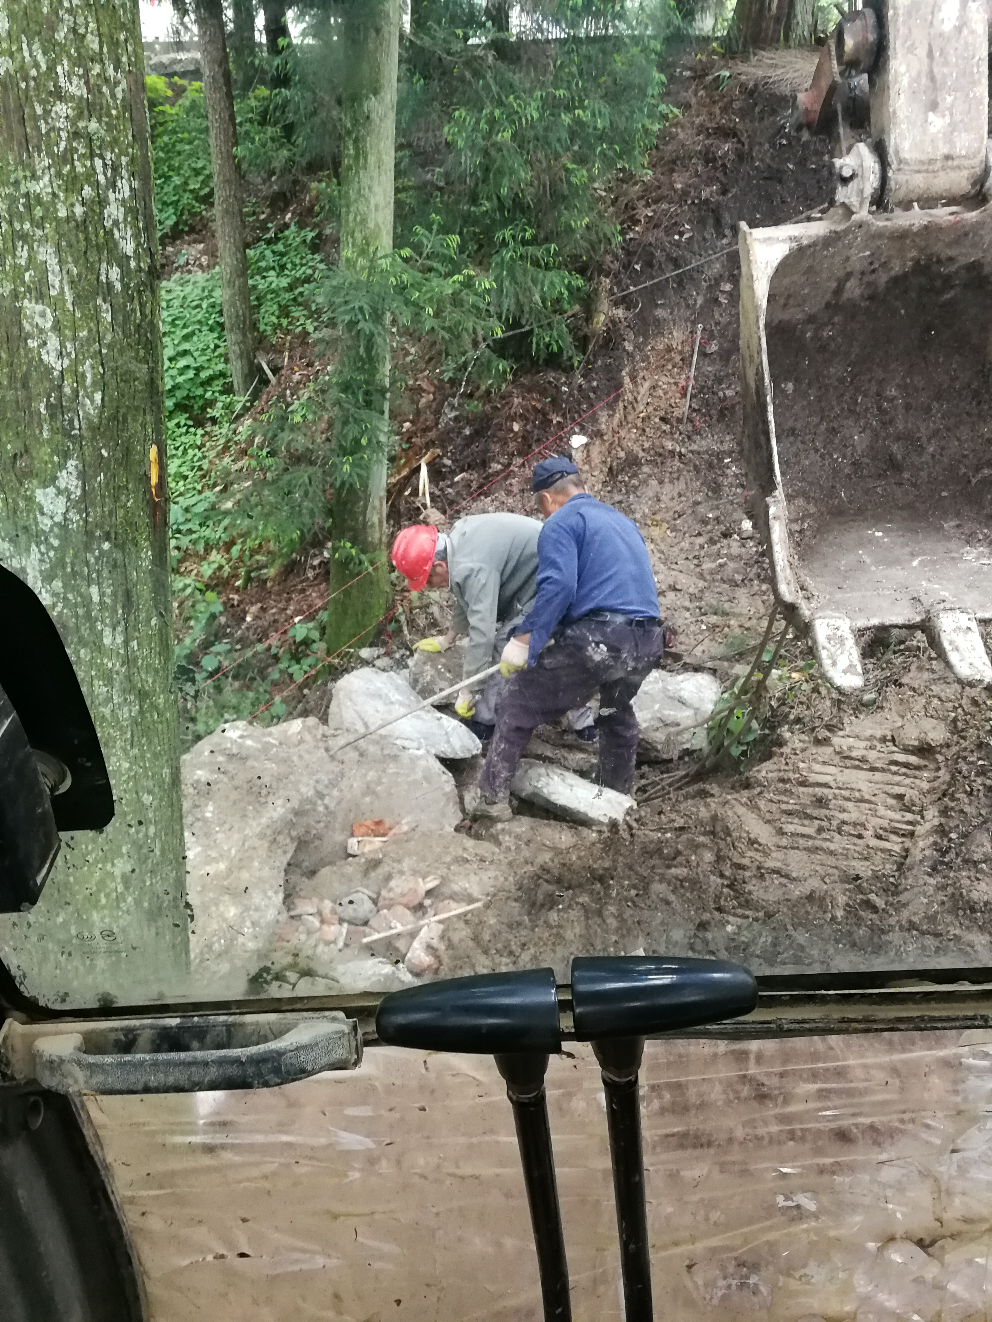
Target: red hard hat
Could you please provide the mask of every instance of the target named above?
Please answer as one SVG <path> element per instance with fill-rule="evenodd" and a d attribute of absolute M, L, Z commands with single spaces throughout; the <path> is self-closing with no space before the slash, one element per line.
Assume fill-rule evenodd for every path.
<path fill-rule="evenodd" d="M 397 570 L 407 578 L 410 590 L 418 592 L 424 589 L 432 568 L 438 539 L 438 528 L 432 525 L 412 525 L 401 530 L 395 539 L 392 548 L 392 560 Z"/>

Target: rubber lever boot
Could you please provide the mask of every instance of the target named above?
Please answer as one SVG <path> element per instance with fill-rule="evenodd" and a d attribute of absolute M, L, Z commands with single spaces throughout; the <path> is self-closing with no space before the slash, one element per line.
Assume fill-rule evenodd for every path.
<path fill-rule="evenodd" d="M 537 1254 L 545 1322 L 571 1322 L 568 1274 L 544 1081 L 549 1057 L 533 1053 L 507 1053 L 494 1056 L 498 1070 L 507 1084 L 507 1095 L 512 1105 L 516 1131 Z"/>
<path fill-rule="evenodd" d="M 646 1212 L 645 1178 L 643 1160 L 638 1077 L 644 1046 L 644 1038 L 622 1038 L 609 1041 L 592 1042 L 593 1048 L 601 1067 L 605 1093 L 621 1260 L 625 1322 L 653 1322 L 650 1252 Z"/>

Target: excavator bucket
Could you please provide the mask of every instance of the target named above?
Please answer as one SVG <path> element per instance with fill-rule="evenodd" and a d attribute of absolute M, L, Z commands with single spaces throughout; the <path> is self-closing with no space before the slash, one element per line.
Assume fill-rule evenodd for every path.
<path fill-rule="evenodd" d="M 966 684 L 992 684 L 992 666 L 978 625 L 992 619 L 992 210 L 980 200 L 988 108 L 985 93 L 987 37 L 983 9 L 976 94 L 980 115 L 958 183 L 973 195 L 964 205 L 914 207 L 908 200 L 913 190 L 926 203 L 928 183 L 943 189 L 961 162 L 962 127 L 950 117 L 951 147 L 934 170 L 924 155 L 915 165 L 892 149 L 905 125 L 888 116 L 888 210 L 876 209 L 882 172 L 878 156 L 863 143 L 838 163 L 839 197 L 856 199 L 836 205 L 822 221 L 741 232 L 741 359 L 745 460 L 755 515 L 766 537 L 776 599 L 796 625 L 808 630 L 826 678 L 841 690 L 856 690 L 864 683 L 856 633 L 879 626 L 921 627 L 957 677 Z M 897 66 L 900 4 L 892 0 L 878 12 L 889 24 L 888 65 L 877 78 L 882 96 L 904 91 L 920 99 L 919 116 L 934 118 L 932 96 Z M 955 40 L 973 37 L 965 24 L 963 34 L 945 31 L 947 66 L 954 68 Z M 923 10 L 930 0 L 909 0 Z M 893 193 L 907 209 L 894 209 Z"/>

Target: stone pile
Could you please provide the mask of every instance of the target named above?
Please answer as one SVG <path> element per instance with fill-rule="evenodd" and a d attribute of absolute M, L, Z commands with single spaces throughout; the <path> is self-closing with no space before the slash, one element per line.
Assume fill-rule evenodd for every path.
<path fill-rule="evenodd" d="M 442 917 L 467 901 L 450 877 L 447 894 L 432 895 L 431 877 L 395 874 L 403 864 L 403 837 L 434 853 L 419 868 L 446 871 L 456 851 L 454 828 L 465 814 L 451 770 L 481 753 L 481 744 L 463 723 L 431 707 L 406 716 L 424 690 L 436 691 L 461 669 L 461 648 L 437 655 L 418 653 L 407 675 L 368 666 L 345 675 L 335 686 L 326 727 L 311 717 L 264 729 L 239 721 L 220 728 L 185 755 L 182 768 L 193 976 L 199 991 L 241 996 L 246 986 L 296 992 L 385 991 L 438 972 L 444 957 Z M 710 675 L 653 673 L 635 703 L 647 755 L 672 757 L 696 737 L 681 727 L 706 720 L 719 696 L 719 685 Z M 622 820 L 634 801 L 548 761 L 522 760 L 512 787 L 514 794 L 582 827 L 600 827 Z M 348 739 L 375 728 L 396 714 L 403 718 L 354 745 Z M 539 822 L 519 822 L 532 844 Z M 381 885 L 369 880 L 382 867 Z"/>
<path fill-rule="evenodd" d="M 379 891 L 366 883 L 332 898 L 345 884 L 335 868 L 326 868 L 312 880 L 316 894 L 299 897 L 291 904 L 287 919 L 279 929 L 270 955 L 273 984 L 283 983 L 297 994 L 325 994 L 346 989 L 385 990 L 410 984 L 415 978 L 438 974 L 444 955 L 442 918 L 465 907 L 450 899 L 435 901 L 431 894 L 440 883 L 437 879 L 409 875 L 392 877 Z M 373 988 L 364 980 L 371 976 L 377 985 Z"/>

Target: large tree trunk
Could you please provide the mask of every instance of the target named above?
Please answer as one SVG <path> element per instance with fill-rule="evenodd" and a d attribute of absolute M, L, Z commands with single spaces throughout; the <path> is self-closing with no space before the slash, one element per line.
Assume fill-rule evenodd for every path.
<path fill-rule="evenodd" d="M 752 50 L 780 44 L 799 45 L 811 44 L 815 33 L 816 9 L 815 0 L 737 0 L 734 12 L 733 29 L 739 48 Z"/>
<path fill-rule="evenodd" d="M 222 0 L 197 0 L 195 5 L 209 134 L 214 192 L 214 220 L 222 287 L 222 302 L 228 355 L 235 393 L 243 397 L 250 392 L 256 377 L 253 323 L 250 298 L 240 173 L 236 156 L 237 138 L 231 78 L 225 39 Z"/>
<path fill-rule="evenodd" d="M 188 966 L 177 713 L 172 687 L 173 656 L 156 239 L 144 90 L 144 61 L 134 0 L 74 0 L 70 8 L 28 0 L 0 2 L 0 561 L 29 584 L 48 608 L 68 648 L 100 736 L 115 796 L 115 817 L 105 832 L 70 834 L 38 907 L 0 922 L 4 954 L 34 994 L 63 1003 L 130 1000 L 179 991 Z"/>
<path fill-rule="evenodd" d="M 254 84 L 257 73 L 256 42 L 255 35 L 255 0 L 232 0 L 231 54 L 235 87 L 241 96 L 247 95 Z"/>
<path fill-rule="evenodd" d="M 343 94 L 340 248 L 342 264 L 363 271 L 375 257 L 390 252 L 393 241 L 395 126 L 400 0 L 347 0 L 342 4 L 345 83 Z M 375 570 L 332 601 L 328 615 L 328 647 L 331 652 L 351 642 L 383 614 L 389 595 L 389 569 L 385 549 L 385 499 L 389 426 L 389 353 L 386 327 L 344 326 L 338 366 L 339 393 L 344 396 L 336 420 L 336 444 L 354 456 L 354 481 L 335 492 L 333 524 L 334 540 L 346 542 L 374 561 Z M 332 593 L 356 575 L 352 564 L 331 560 Z"/>

